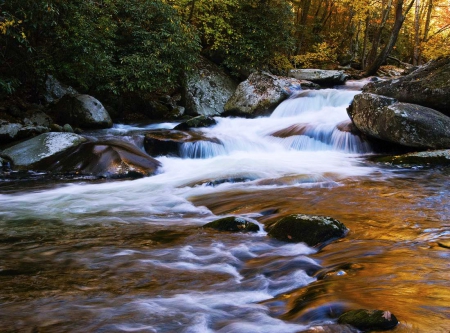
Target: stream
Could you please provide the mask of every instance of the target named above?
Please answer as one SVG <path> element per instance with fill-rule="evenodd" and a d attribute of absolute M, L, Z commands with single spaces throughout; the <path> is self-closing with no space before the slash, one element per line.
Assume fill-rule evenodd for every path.
<path fill-rule="evenodd" d="M 349 120 L 345 109 L 359 91 L 352 89 L 326 89 L 315 91 L 302 91 L 282 103 L 270 116 L 253 119 L 215 117 L 218 125 L 195 130 L 214 140 L 182 144 L 179 157 L 156 157 L 163 165 L 158 175 L 134 180 L 0 181 L 0 332 L 109 332 L 255 333 L 344 332 L 344 328 L 336 324 L 339 315 L 348 310 L 361 308 L 389 310 L 401 321 L 392 332 L 450 332 L 450 177 L 450 167 L 395 167 L 369 161 L 373 153 L 369 144 L 355 135 L 337 129 L 338 124 Z M 257 233 L 226 233 L 201 228 L 204 224 L 225 216 L 243 216 L 262 226 L 294 212 L 330 216 L 345 224 L 350 230 L 346 237 L 319 249 L 300 244 L 285 243 L 269 238 L 264 230 Z M 111 129 L 88 133 L 97 136 L 118 136 L 142 148 L 143 133 L 157 129 L 172 129 L 177 123 L 116 125 Z M 301 135 L 271 135 L 291 127 L 301 130 Z"/>

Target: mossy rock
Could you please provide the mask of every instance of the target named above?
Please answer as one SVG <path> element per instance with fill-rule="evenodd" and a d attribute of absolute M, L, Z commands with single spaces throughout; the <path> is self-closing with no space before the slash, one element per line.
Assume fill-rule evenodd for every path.
<path fill-rule="evenodd" d="M 210 228 L 221 231 L 242 232 L 258 232 L 260 229 L 258 225 L 242 218 L 238 217 L 227 217 L 205 224 L 202 228 Z"/>
<path fill-rule="evenodd" d="M 386 163 L 394 165 L 418 165 L 422 166 L 445 165 L 450 165 L 450 150 L 437 150 L 433 151 L 426 151 L 393 156 L 389 156 L 377 157 L 372 160 L 377 162 Z"/>
<path fill-rule="evenodd" d="M 381 330 L 388 330 L 393 328 L 399 323 L 396 317 L 388 311 L 359 309 L 357 310 L 353 310 L 346 312 L 339 317 L 338 322 L 340 324 L 348 324 L 353 326 L 359 329 L 364 331 Z"/>
<path fill-rule="evenodd" d="M 303 242 L 310 246 L 315 246 L 329 242 L 332 240 L 343 237 L 348 231 L 344 224 L 333 218 L 324 216 L 320 216 L 300 214 L 292 214 L 281 219 L 274 224 L 268 234 L 270 236 L 281 241 L 292 242 Z"/>
<path fill-rule="evenodd" d="M 203 116 L 198 116 L 186 121 L 186 122 L 181 123 L 174 128 L 176 130 L 188 130 L 192 128 L 196 128 L 213 126 L 217 123 L 215 119 L 211 117 Z"/>

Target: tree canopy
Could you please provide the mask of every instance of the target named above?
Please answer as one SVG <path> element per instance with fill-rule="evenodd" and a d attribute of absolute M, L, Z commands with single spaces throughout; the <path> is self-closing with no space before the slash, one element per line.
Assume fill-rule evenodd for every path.
<path fill-rule="evenodd" d="M 390 57 L 399 61 L 418 64 L 450 53 L 450 1 L 444 0 L 208 0 L 0 0 L 0 35 L 0 90 L 2 94 L 10 94 L 21 88 L 37 89 L 49 73 L 83 91 L 109 93 L 119 95 L 132 93 L 142 94 L 168 90 L 181 85 L 183 74 L 191 69 L 200 55 L 206 56 L 236 75 L 243 77 L 254 69 L 266 69 L 276 73 L 282 73 L 291 67 L 320 67 L 325 68 L 351 64 L 371 75 Z"/>

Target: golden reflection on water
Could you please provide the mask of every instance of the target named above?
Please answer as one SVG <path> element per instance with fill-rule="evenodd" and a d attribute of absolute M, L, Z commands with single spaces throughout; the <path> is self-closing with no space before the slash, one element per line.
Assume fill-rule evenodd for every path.
<path fill-rule="evenodd" d="M 312 256 L 324 267 L 338 267 L 351 265 L 362 268 L 346 270 L 340 275 L 331 273 L 311 285 L 278 297 L 286 303 L 285 318 L 299 321 L 314 318 L 313 309 L 319 309 L 323 305 L 341 304 L 336 308 L 363 308 L 388 310 L 395 314 L 401 323 L 394 332 L 450 332 L 450 250 L 438 245 L 438 240 L 447 241 L 450 237 L 450 210 L 446 195 L 442 195 L 441 190 L 446 190 L 446 179 L 427 175 L 426 179 L 403 177 L 375 181 L 366 179 L 345 181 L 340 186 L 329 188 L 311 188 L 293 187 L 270 189 L 262 189 L 257 192 L 241 190 L 233 191 L 213 197 L 209 196 L 191 198 L 196 205 L 205 205 L 216 214 L 245 214 L 274 209 L 276 214 L 259 217 L 260 221 L 268 225 L 276 221 L 280 216 L 293 213 L 301 213 L 331 216 L 343 222 L 350 230 L 346 238 L 331 244 Z M 304 298 L 305 291 L 310 298 L 304 308 L 298 306 L 298 300 Z"/>

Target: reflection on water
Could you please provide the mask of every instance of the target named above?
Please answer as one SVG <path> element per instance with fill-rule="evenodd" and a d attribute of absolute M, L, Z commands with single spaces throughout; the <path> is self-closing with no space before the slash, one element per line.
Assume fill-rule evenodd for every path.
<path fill-rule="evenodd" d="M 218 138 L 225 149 L 203 159 L 159 158 L 164 167 L 160 175 L 134 181 L 49 183 L 4 183 L 0 188 L 0 332 L 293 332 L 302 332 L 314 326 L 327 325 L 329 332 L 353 332 L 351 328 L 334 325 L 338 316 L 345 310 L 359 308 L 390 310 L 401 321 L 392 332 L 449 332 L 450 322 L 450 250 L 444 246 L 450 242 L 449 169 L 393 169 L 367 162 L 363 155 L 329 146 L 318 151 L 291 149 L 269 134 L 303 122 L 306 111 L 310 123 L 315 117 L 310 111 L 316 109 L 318 122 L 330 112 L 337 112 L 332 121 L 341 123 L 345 104 L 354 95 L 326 91 L 321 95 L 296 98 L 326 98 L 335 105 L 322 104 L 316 108 L 290 110 L 287 116 L 280 111 L 271 118 L 247 119 L 221 119 L 216 127 L 204 130 L 205 135 Z M 269 239 L 265 232 L 254 234 L 233 234 L 201 229 L 202 225 L 222 216 L 241 215 L 268 226 L 280 217 L 292 213 L 327 215 L 342 221 L 351 230 L 346 237 L 319 250 L 300 244 L 287 244 Z"/>

